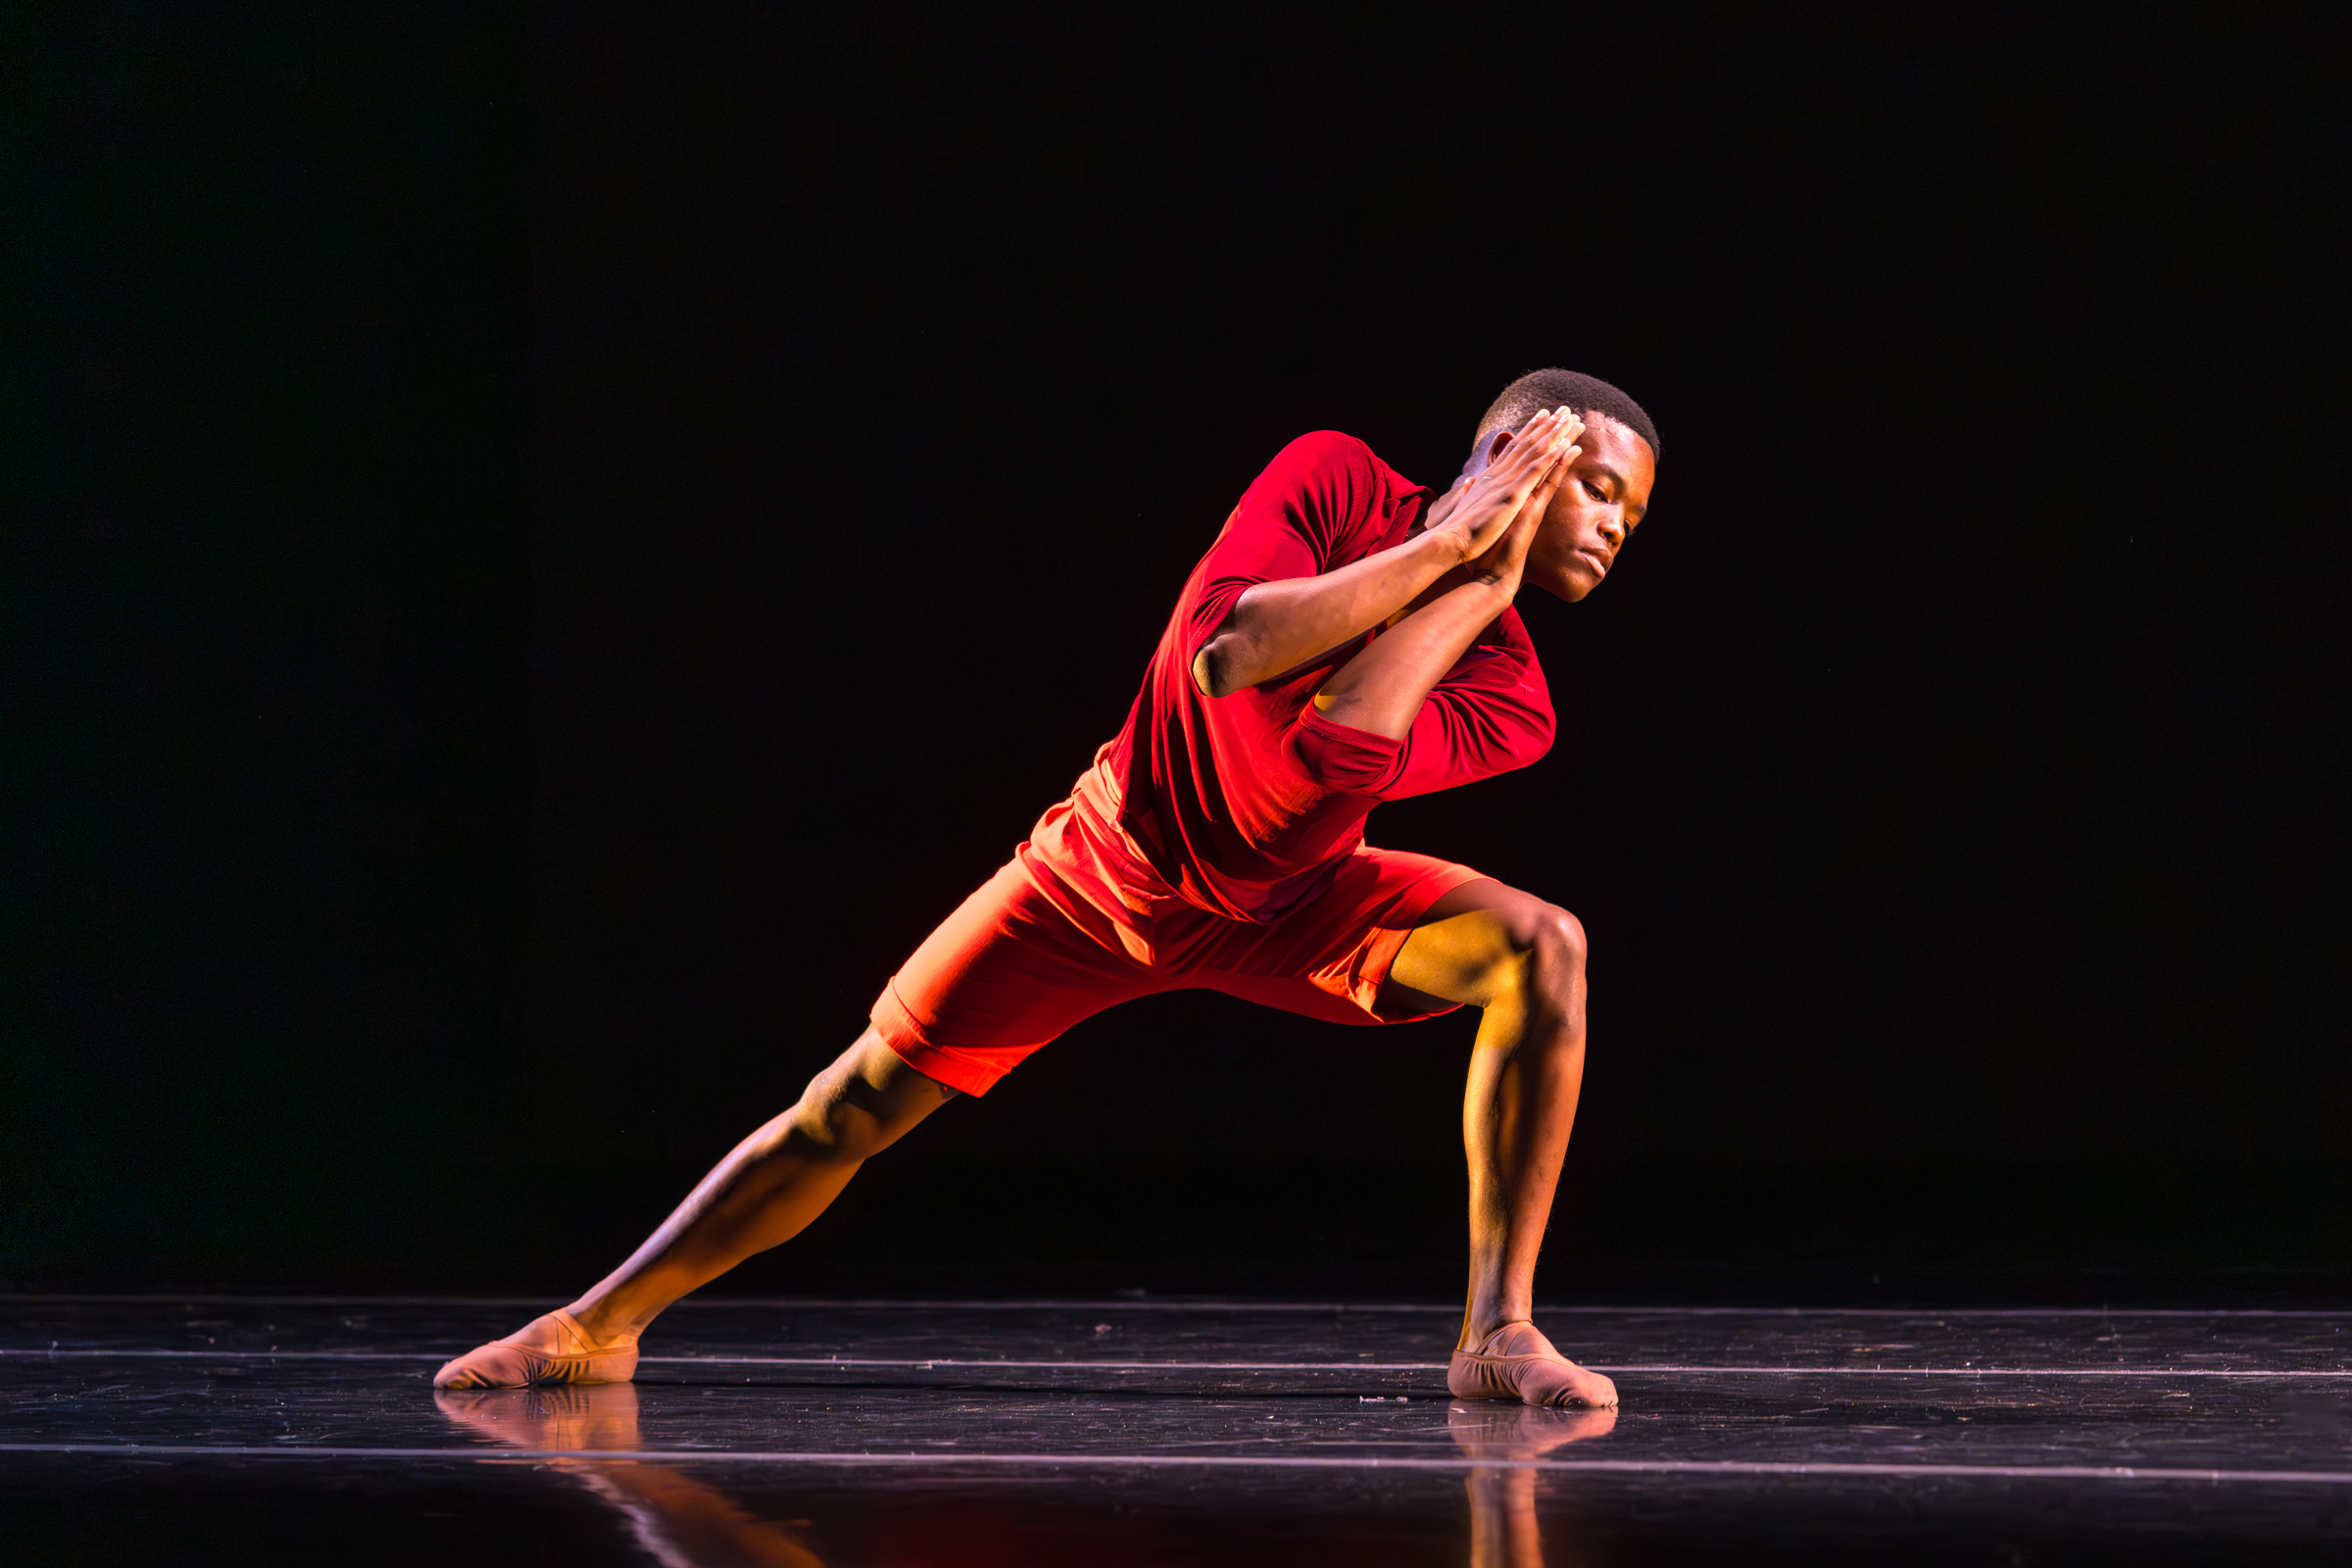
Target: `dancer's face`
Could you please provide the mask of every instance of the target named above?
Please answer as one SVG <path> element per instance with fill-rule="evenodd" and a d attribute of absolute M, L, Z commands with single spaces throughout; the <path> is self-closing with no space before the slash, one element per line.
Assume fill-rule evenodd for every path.
<path fill-rule="evenodd" d="M 1644 514 L 1654 478 L 1655 461 L 1647 443 L 1619 421 L 1597 414 L 1587 414 L 1577 461 L 1552 499 L 1527 558 L 1524 579 L 1568 602 L 1579 601 L 1598 585 Z"/>

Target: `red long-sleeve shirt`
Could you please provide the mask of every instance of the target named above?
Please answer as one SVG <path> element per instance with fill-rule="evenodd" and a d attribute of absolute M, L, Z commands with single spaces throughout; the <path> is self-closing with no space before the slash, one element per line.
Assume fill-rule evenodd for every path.
<path fill-rule="evenodd" d="M 1200 692 L 1191 674 L 1195 658 L 1250 585 L 1318 575 L 1404 541 L 1429 492 L 1393 470 L 1356 438 L 1324 430 L 1292 441 L 1250 486 L 1217 539 L 1187 580 L 1125 726 L 1105 761 L 1120 797 L 1119 821 L 1169 886 L 1198 906 L 1234 919 L 1269 923 L 1322 892 L 1341 861 L 1363 841 L 1363 821 L 1376 803 L 1446 788 L 1526 765 L 1549 750 L 1555 719 L 1543 671 L 1516 610 L 1507 610 L 1432 690 L 1402 741 L 1333 723 L 1315 710 L 1310 700 L 1332 671 L 1366 647 L 1375 630 L 1282 679 L 1211 700 Z"/>

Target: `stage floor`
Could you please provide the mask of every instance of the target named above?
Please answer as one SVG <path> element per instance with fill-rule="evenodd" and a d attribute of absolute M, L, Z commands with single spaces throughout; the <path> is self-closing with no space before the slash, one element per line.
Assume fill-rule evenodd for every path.
<path fill-rule="evenodd" d="M 0 1297 L 0 1561 L 33 1563 L 823 1564 L 1311 1562 L 1590 1565 L 1796 1560 L 1930 1563 L 2352 1561 L 2352 1312 L 1550 1308 L 1538 1318 L 1565 1351 L 1616 1378 L 1625 1405 L 1612 1415 L 1450 1402 L 1443 1385 L 1455 1312 L 1443 1306 L 1182 1301 L 688 1301 L 659 1324 L 635 1385 L 435 1396 L 427 1380 L 442 1359 L 515 1326 L 548 1303 L 443 1299 Z"/>

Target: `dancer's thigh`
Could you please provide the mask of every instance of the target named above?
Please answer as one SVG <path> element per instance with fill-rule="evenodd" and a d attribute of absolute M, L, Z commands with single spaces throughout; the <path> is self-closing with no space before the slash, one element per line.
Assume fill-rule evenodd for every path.
<path fill-rule="evenodd" d="M 1115 946 L 1115 932 L 1092 930 L 1044 894 L 1030 871 L 1016 858 L 976 891 L 924 941 L 885 988 L 872 1012 L 873 1028 L 894 1053 L 925 1076 L 963 1092 L 982 1096 L 1012 1067 L 1078 1022 L 1118 1003 L 1159 988 L 1151 972 Z"/>
<path fill-rule="evenodd" d="M 1322 897 L 1268 926 L 1234 926 L 1200 961 L 1187 982 L 1268 1005 L 1339 1023 L 1365 1024 L 1403 1022 L 1451 1010 L 1453 1003 L 1428 998 L 1429 1004 L 1402 1008 L 1383 1004 L 1384 989 L 1396 956 L 1429 909 L 1461 888 L 1497 886 L 1477 870 L 1430 857 L 1364 846 L 1353 855 Z"/>

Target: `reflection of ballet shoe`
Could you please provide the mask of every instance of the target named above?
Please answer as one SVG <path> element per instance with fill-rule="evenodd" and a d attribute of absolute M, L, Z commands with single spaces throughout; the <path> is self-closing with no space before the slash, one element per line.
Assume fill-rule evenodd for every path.
<path fill-rule="evenodd" d="M 564 1450 L 634 1450 L 639 1446 L 638 1393 L 631 1383 L 436 1392 L 435 1403 L 448 1418 L 480 1435 L 514 1447 Z"/>
<path fill-rule="evenodd" d="M 434 1376 L 435 1388 L 456 1390 L 526 1386 L 538 1384 L 589 1384 L 625 1383 L 632 1377 L 638 1358 L 635 1335 L 604 1345 L 596 1342 L 570 1313 L 560 1309 L 536 1319 L 513 1335 L 481 1347 L 445 1364 Z"/>
<path fill-rule="evenodd" d="M 1509 1399 L 1540 1406 L 1614 1407 L 1618 1401 L 1613 1382 L 1568 1361 L 1531 1322 L 1520 1320 L 1501 1325 L 1476 1351 L 1454 1350 L 1449 1363 L 1447 1385 L 1454 1397 L 1466 1399 Z"/>
<path fill-rule="evenodd" d="M 1565 1445 L 1606 1436 L 1618 1421 L 1614 1407 L 1585 1408 L 1547 1408 L 1458 1399 L 1447 1407 L 1447 1430 L 1466 1456 L 1474 1458 L 1522 1460 L 1536 1458 Z"/>
<path fill-rule="evenodd" d="M 1544 1568 L 1547 1560 L 1537 1512 L 1538 1475 L 1528 1462 L 1565 1445 L 1603 1436 L 1615 1427 L 1617 1416 L 1614 1407 L 1569 1409 L 1457 1400 L 1447 1408 L 1447 1430 L 1465 1455 L 1477 1463 L 1463 1479 L 1471 1509 L 1471 1568 Z M 1553 1556 L 1553 1568 L 1565 1568 L 1582 1558 Z"/>
<path fill-rule="evenodd" d="M 629 1383 L 437 1391 L 434 1402 L 454 1423 L 499 1444 L 520 1449 L 579 1454 L 609 1451 L 612 1458 L 564 1457 L 544 1461 L 547 1467 L 568 1475 L 625 1515 L 638 1542 L 662 1568 L 826 1568 L 793 1523 L 760 1519 L 734 1499 L 678 1469 L 640 1459 L 638 1390 Z"/>

